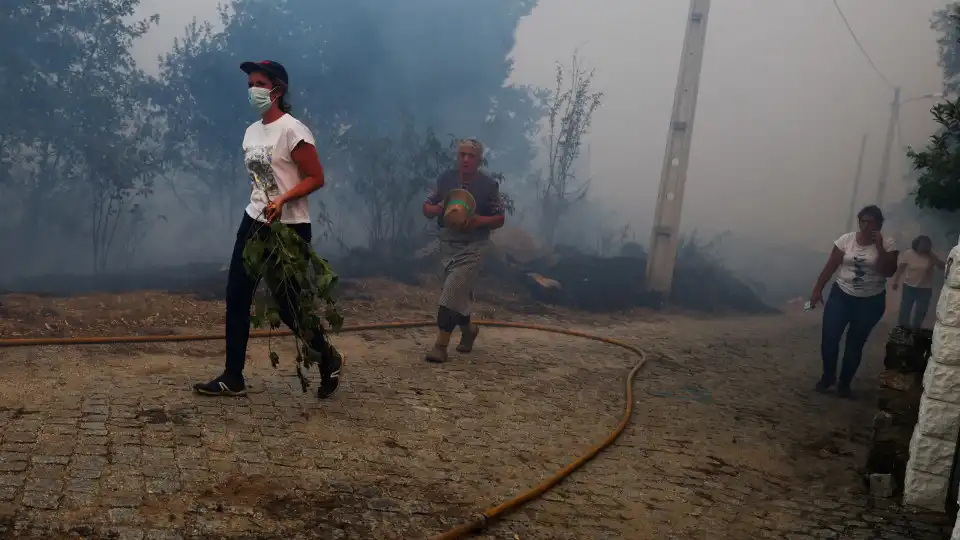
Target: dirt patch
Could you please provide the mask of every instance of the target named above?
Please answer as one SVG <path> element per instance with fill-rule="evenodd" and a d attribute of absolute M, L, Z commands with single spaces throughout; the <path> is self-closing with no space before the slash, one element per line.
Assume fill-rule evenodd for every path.
<path fill-rule="evenodd" d="M 153 291 L 145 291 L 135 293 L 113 294 L 103 293 L 69 297 L 49 297 L 20 294 L 0 296 L 8 315 L 0 319 L 0 335 L 7 337 L 43 336 L 60 337 L 83 335 L 104 335 L 108 333 L 121 333 L 125 335 L 173 335 L 182 327 L 202 329 L 211 327 L 223 318 L 222 303 L 200 301 L 184 295 L 174 295 Z"/>
<path fill-rule="evenodd" d="M 278 480 L 257 474 L 246 476 L 235 474 L 231 474 L 222 482 L 213 488 L 200 493 L 200 500 L 214 501 L 218 505 L 217 510 L 222 512 L 225 506 L 260 506 L 271 500 L 281 497 L 291 490 L 291 486 L 286 486 Z"/>

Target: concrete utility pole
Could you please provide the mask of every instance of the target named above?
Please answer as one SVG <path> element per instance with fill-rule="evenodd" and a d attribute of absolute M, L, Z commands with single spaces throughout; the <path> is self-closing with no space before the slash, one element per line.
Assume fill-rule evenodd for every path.
<path fill-rule="evenodd" d="M 901 107 L 905 104 L 929 99 L 936 100 L 945 97 L 942 92 L 927 94 L 907 99 L 901 100 L 901 90 L 899 86 L 894 89 L 894 98 L 891 104 L 891 113 L 888 128 L 878 184 L 878 192 L 876 204 L 881 207 L 885 198 L 885 191 L 890 169 L 890 163 L 896 128 L 898 127 Z"/>
<path fill-rule="evenodd" d="M 899 120 L 899 113 L 901 102 L 900 98 L 901 90 L 899 86 L 894 89 L 894 96 L 891 105 L 891 111 L 883 154 L 875 204 L 882 207 L 890 168 L 890 164 L 896 126 Z"/>
<path fill-rule="evenodd" d="M 688 166 L 701 69 L 705 43 L 710 0 L 691 0 L 689 14 L 672 114 L 668 136 L 646 270 L 647 288 L 667 296 L 671 291 L 677 248 L 683 198 Z"/>
<path fill-rule="evenodd" d="M 867 140 L 867 134 L 863 134 L 857 163 L 849 209 L 848 217 L 845 232 L 849 232 L 854 231 L 854 224 L 856 209 L 856 203 L 860 181 L 862 173 L 862 168 Z"/>

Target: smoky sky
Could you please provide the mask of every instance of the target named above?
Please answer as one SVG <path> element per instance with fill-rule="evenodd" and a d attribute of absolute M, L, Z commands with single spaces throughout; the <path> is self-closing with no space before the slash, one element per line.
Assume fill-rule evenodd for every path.
<path fill-rule="evenodd" d="M 714 0 L 710 13 L 682 226 L 709 232 L 729 231 L 817 249 L 843 233 L 861 135 L 869 135 L 858 205 L 874 203 L 892 91 L 874 72 L 852 40 L 830 0 Z M 552 85 L 554 61 L 568 61 L 575 48 L 596 72 L 595 86 L 606 94 L 604 105 L 596 115 L 590 139 L 592 199 L 608 208 L 610 225 L 629 224 L 646 235 L 652 221 L 689 3 L 677 0 L 540 0 L 538 8 L 518 26 L 513 82 L 546 86 Z M 880 70 L 909 97 L 941 91 L 941 77 L 937 62 L 936 34 L 928 27 L 933 11 L 944 6 L 943 0 L 839 0 L 853 28 Z M 216 20 L 216 0 L 143 0 L 140 14 L 160 14 L 161 24 L 137 44 L 136 55 L 143 68 L 155 72 L 157 54 L 163 53 L 191 19 Z M 901 199 L 911 188 L 902 178 L 907 168 L 902 145 L 922 145 L 934 129 L 928 110 L 932 102 L 921 101 L 903 105 L 901 137 L 895 148 L 886 201 Z"/>

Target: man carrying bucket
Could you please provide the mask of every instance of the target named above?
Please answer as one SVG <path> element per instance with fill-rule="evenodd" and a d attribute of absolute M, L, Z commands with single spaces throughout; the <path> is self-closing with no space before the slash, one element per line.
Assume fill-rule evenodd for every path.
<path fill-rule="evenodd" d="M 483 144 L 473 139 L 466 139 L 459 142 L 457 155 L 458 169 L 448 171 L 438 177 L 436 187 L 424 203 L 423 212 L 427 218 L 437 218 L 441 257 L 444 268 L 444 280 L 437 317 L 438 333 L 436 343 L 426 356 L 427 361 L 438 363 L 447 361 L 447 350 L 452 332 L 458 325 L 461 330 L 461 339 L 456 351 L 470 353 L 480 328 L 470 322 L 473 298 L 473 286 L 481 268 L 483 256 L 489 244 L 490 231 L 504 226 L 504 208 L 497 181 L 479 170 L 483 157 Z"/>

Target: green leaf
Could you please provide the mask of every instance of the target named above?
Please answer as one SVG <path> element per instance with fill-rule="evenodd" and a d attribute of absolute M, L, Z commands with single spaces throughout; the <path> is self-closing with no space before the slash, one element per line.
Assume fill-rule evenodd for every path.
<path fill-rule="evenodd" d="M 255 297 L 254 302 L 254 312 L 251 321 L 256 320 L 261 322 L 254 325 L 254 326 L 259 328 L 264 320 L 265 320 L 267 308 L 267 302 L 265 298 L 259 297 L 260 298 Z"/>
<path fill-rule="evenodd" d="M 315 285 L 317 290 L 325 293 L 331 290 L 336 278 L 333 274 L 328 273 L 326 274 L 317 275 Z"/>
<path fill-rule="evenodd" d="M 278 329 L 283 323 L 278 310 L 272 309 L 267 311 L 266 316 L 271 329 Z"/>
<path fill-rule="evenodd" d="M 345 321 L 344 317 L 342 315 L 336 308 L 331 306 L 326 309 L 325 314 L 325 318 L 331 328 L 335 331 L 339 331 L 342 327 Z"/>
<path fill-rule="evenodd" d="M 336 303 L 332 293 L 338 282 L 339 278 L 327 261 L 317 255 L 309 245 L 292 228 L 275 222 L 261 230 L 259 234 L 247 240 L 243 250 L 244 264 L 251 277 L 260 278 L 269 291 L 284 290 L 288 287 L 299 289 L 299 300 L 296 312 L 291 314 L 300 330 L 294 337 L 297 344 L 297 374 L 305 392 L 309 383 L 301 368 L 316 363 L 309 351 L 308 344 L 317 331 L 323 332 L 325 323 L 332 331 L 338 331 L 344 325 L 344 317 L 336 308 Z M 283 324 L 275 297 L 271 294 L 259 294 L 255 296 L 251 324 L 259 326 L 265 323 L 272 329 L 277 329 Z M 270 345 L 270 362 L 276 367 L 280 358 Z M 321 304 L 324 311 L 320 314 Z"/>

